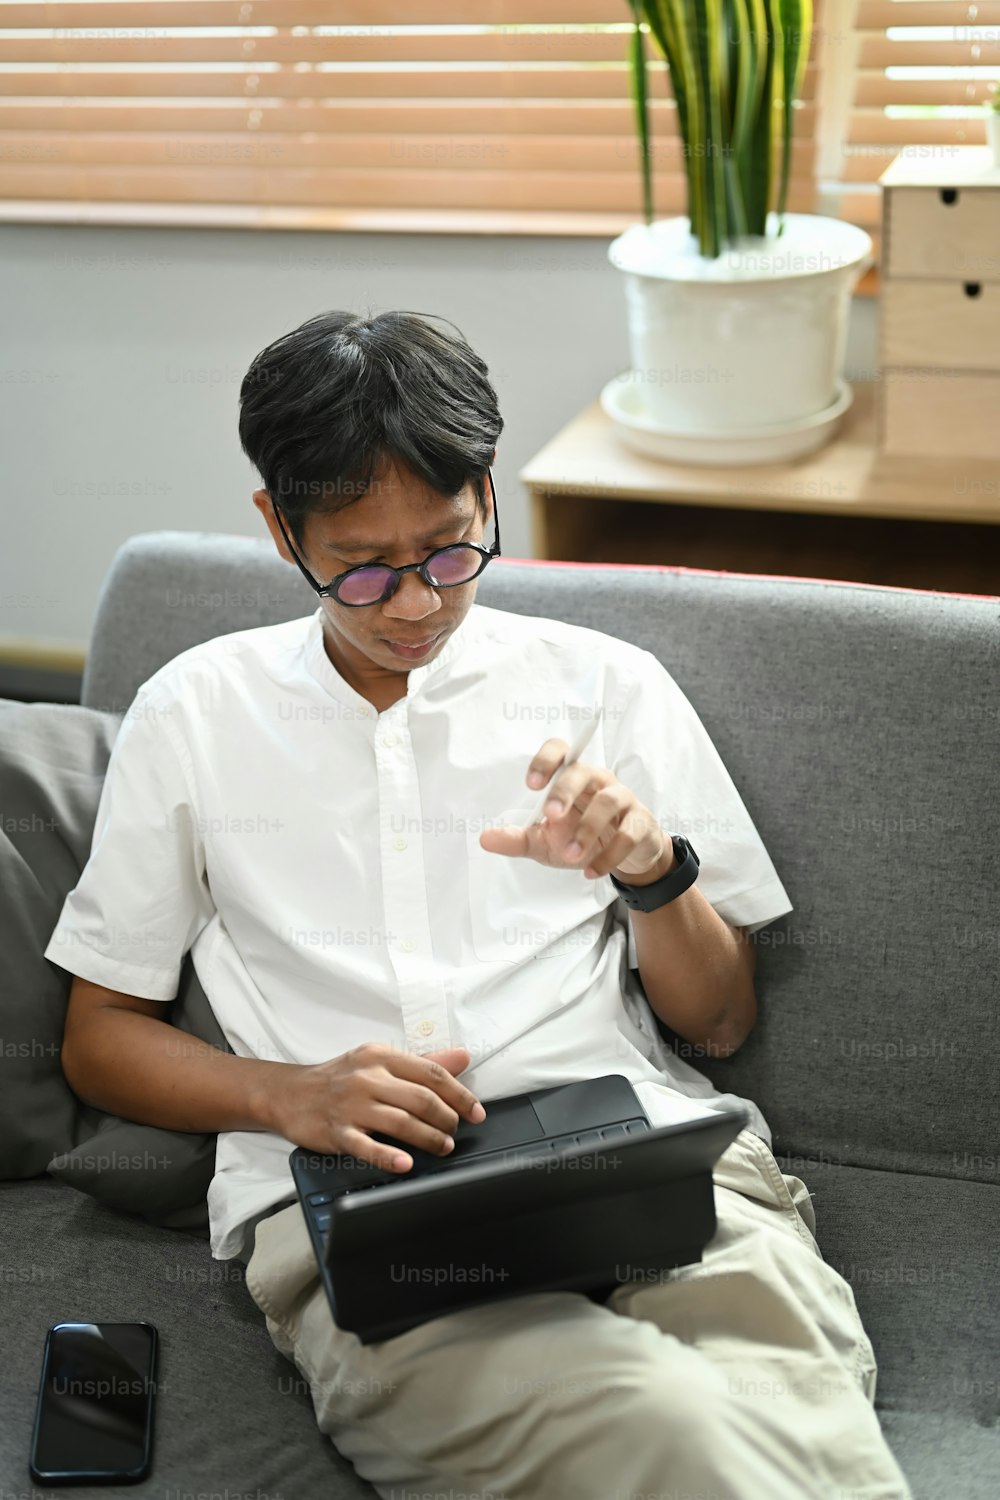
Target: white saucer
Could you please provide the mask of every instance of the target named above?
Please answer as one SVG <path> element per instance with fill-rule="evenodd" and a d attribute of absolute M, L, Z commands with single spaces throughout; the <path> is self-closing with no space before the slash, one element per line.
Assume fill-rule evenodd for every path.
<path fill-rule="evenodd" d="M 846 381 L 838 379 L 836 399 L 825 409 L 794 422 L 765 427 L 734 429 L 712 433 L 671 432 L 660 427 L 644 408 L 641 385 L 630 370 L 626 376 L 613 378 L 601 391 L 600 404 L 624 441 L 634 450 L 646 456 L 675 463 L 718 466 L 785 461 L 812 452 L 829 440 L 853 402 L 853 391 Z"/>

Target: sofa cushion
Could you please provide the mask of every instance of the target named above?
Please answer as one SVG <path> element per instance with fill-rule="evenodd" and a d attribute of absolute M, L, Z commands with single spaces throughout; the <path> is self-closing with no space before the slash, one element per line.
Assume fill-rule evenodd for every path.
<path fill-rule="evenodd" d="M 0 1090 L 0 1177 L 29 1177 L 44 1171 L 53 1152 L 67 1149 L 96 1128 L 100 1114 L 80 1104 L 69 1088 L 61 1071 L 60 1056 L 70 976 L 42 958 L 63 903 L 89 854 L 96 807 L 118 721 L 113 715 L 70 706 L 30 705 L 0 699 L 0 975 L 0 1058 L 3 1086 Z"/>
<path fill-rule="evenodd" d="M 275 1500 L 323 1496 L 325 1500 L 372 1500 L 376 1493 L 318 1430 L 306 1382 L 273 1346 L 263 1318 L 245 1288 L 241 1263 L 213 1261 L 204 1241 L 122 1216 L 49 1180 L 0 1185 L 0 1262 L 5 1274 L 3 1371 L 0 1380 L 0 1473 L 8 1482 L 3 1491 L 31 1492 L 27 1465 L 45 1330 L 58 1320 L 152 1321 L 160 1335 L 152 1475 L 126 1491 L 134 1500 L 155 1500 L 198 1493 Z M 110 1491 L 88 1486 L 73 1490 L 79 1500 L 97 1500 Z"/>
<path fill-rule="evenodd" d="M 1000 1300 L 996 1295 L 996 1248 L 1000 1218 L 1000 1188 L 993 1184 L 847 1166 L 826 1158 L 820 1160 L 777 1154 L 780 1170 L 801 1177 L 810 1191 L 816 1218 L 816 1237 L 824 1259 L 836 1269 L 851 1288 L 879 1365 L 876 1400 L 879 1411 L 950 1414 L 992 1435 L 995 1473 L 1000 1473 L 1000 1389 L 997 1378 L 997 1352 L 1000 1348 Z"/>
<path fill-rule="evenodd" d="M 902 1411 L 890 1410 L 880 1412 L 880 1423 L 884 1436 L 910 1483 L 914 1500 L 996 1500 L 1000 1467 L 1000 1444 L 996 1430 L 974 1425 L 965 1417 L 952 1413 L 928 1413 L 918 1409 Z"/>
<path fill-rule="evenodd" d="M 206 1191 L 214 1169 L 215 1135 L 162 1131 L 129 1122 L 80 1104 L 62 1074 L 60 1052 L 72 974 L 42 957 L 67 894 L 74 887 L 89 855 L 100 792 L 119 722 L 116 716 L 81 707 L 0 701 L 0 928 L 5 936 L 0 948 L 0 1068 L 0 1178 L 29 1177 L 46 1170 L 112 1205 L 172 1227 L 207 1230 Z M 187 955 L 170 1022 L 224 1050 L 229 1049 Z"/>
<path fill-rule="evenodd" d="M 1000 1468 L 1000 1383 L 996 1358 L 1000 1343 L 1000 1304 L 996 1296 L 996 1247 L 1000 1210 L 1000 1188 L 993 1184 L 846 1166 L 832 1159 L 777 1155 L 781 1171 L 801 1176 L 813 1195 L 817 1239 L 825 1259 L 838 1270 L 851 1287 L 878 1363 L 876 1405 L 884 1434 L 913 1488 L 914 1500 L 994 1500 Z"/>
<path fill-rule="evenodd" d="M 207 1236 L 209 1228 L 207 1193 L 215 1169 L 216 1135 L 162 1129 L 104 1114 L 99 1121 L 96 1133 L 78 1141 L 71 1149 L 56 1154 L 47 1166 L 52 1176 L 116 1209 L 136 1213 L 154 1223 Z M 182 964 L 177 999 L 169 1009 L 169 1023 L 224 1051 L 231 1051 L 209 1005 L 189 953 Z"/>

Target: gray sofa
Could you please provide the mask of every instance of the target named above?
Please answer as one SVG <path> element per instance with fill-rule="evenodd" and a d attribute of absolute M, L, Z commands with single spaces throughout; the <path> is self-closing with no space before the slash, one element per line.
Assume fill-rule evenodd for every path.
<path fill-rule="evenodd" d="M 719 1088 L 756 1099 L 772 1126 L 778 1162 L 812 1188 L 822 1253 L 850 1282 L 879 1360 L 877 1405 L 885 1432 L 919 1500 L 991 1500 L 1000 1490 L 1000 1301 L 996 1277 L 1000 1224 L 1000 1107 L 997 1087 L 1000 830 L 997 749 L 1000 601 L 846 585 L 652 568 L 587 567 L 498 561 L 482 576 L 481 603 L 595 626 L 655 651 L 693 701 L 753 815 L 796 910 L 758 935 L 759 1024 L 735 1058 L 702 1065 Z M 0 1187 L 0 1264 L 33 1267 L 5 1287 L 1 1489 L 31 1493 L 26 1454 L 45 1327 L 62 1318 L 151 1319 L 162 1332 L 154 1477 L 131 1490 L 142 1497 L 197 1490 L 297 1500 L 345 1500 L 375 1493 L 317 1432 L 304 1383 L 275 1350 L 242 1281 L 242 1267 L 212 1262 L 205 1238 L 128 1218 L 45 1176 Z M 311 612 L 314 598 L 266 543 L 228 536 L 165 532 L 135 537 L 115 557 L 102 595 L 84 682 L 84 703 L 123 713 L 139 684 L 172 655 L 207 637 Z"/>

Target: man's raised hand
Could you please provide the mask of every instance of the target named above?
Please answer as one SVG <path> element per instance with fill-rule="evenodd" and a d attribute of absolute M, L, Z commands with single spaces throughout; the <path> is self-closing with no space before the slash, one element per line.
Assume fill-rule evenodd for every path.
<path fill-rule="evenodd" d="M 673 858 L 672 844 L 666 839 L 649 809 L 607 768 L 592 766 L 578 760 L 563 766 L 568 749 L 565 741 L 549 738 L 530 762 L 525 782 L 535 789 L 548 785 L 549 795 L 543 807 L 543 821 L 526 827 L 492 827 L 481 833 L 479 843 L 485 851 L 517 858 L 531 858 L 547 866 L 580 870 L 590 879 L 613 872 L 621 880 L 645 874 L 661 865 L 664 874 Z"/>

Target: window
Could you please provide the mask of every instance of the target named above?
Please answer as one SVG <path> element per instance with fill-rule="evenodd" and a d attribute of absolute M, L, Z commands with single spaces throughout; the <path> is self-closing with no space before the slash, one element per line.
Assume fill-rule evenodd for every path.
<path fill-rule="evenodd" d="M 21 4 L 0 2 L 0 213 L 9 218 L 234 224 L 260 227 L 438 229 L 614 234 L 641 216 L 641 187 L 627 57 L 631 13 L 625 0 L 344 0 L 336 4 L 304 0 L 208 0 L 110 0 L 106 3 Z M 659 64 L 651 71 L 656 210 L 659 217 L 685 211 L 683 164 L 666 67 L 646 42 Z M 816 65 L 809 65 L 800 102 L 790 209 L 813 209 Z"/>

